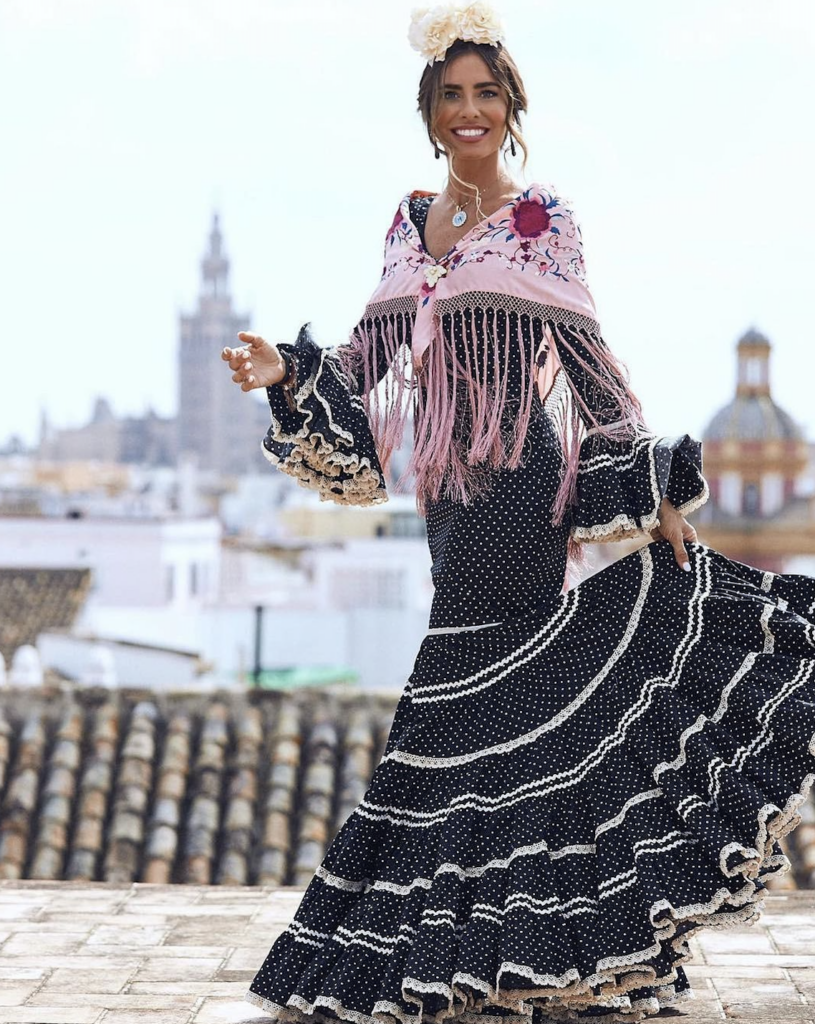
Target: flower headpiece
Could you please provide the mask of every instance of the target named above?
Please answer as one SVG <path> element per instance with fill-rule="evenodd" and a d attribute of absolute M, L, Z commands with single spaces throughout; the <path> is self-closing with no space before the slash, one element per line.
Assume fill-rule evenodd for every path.
<path fill-rule="evenodd" d="M 493 44 L 504 41 L 504 31 L 499 14 L 484 0 L 473 0 L 464 5 L 455 2 L 439 5 L 433 8 L 415 8 L 411 13 L 411 23 L 408 36 L 411 46 L 420 52 L 430 66 L 435 61 L 443 61 L 447 50 L 456 39 Z"/>

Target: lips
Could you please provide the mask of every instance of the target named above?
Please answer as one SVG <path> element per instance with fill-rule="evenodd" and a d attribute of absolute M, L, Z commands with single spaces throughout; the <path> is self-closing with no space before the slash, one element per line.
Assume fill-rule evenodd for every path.
<path fill-rule="evenodd" d="M 479 129 L 452 129 L 452 133 L 459 139 L 476 141 L 485 137 L 489 130 L 485 128 Z"/>

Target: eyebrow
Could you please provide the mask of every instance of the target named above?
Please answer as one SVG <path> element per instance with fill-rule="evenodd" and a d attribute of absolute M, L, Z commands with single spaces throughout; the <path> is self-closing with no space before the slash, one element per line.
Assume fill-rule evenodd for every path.
<path fill-rule="evenodd" d="M 483 88 L 489 86 L 501 87 L 495 82 L 484 82 L 475 84 L 475 88 Z M 462 86 L 448 83 L 444 84 L 444 88 L 449 89 L 462 89 Z"/>

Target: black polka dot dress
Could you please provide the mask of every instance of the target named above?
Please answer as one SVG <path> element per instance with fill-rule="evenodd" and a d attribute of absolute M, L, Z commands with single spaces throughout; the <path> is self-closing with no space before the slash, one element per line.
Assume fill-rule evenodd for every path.
<path fill-rule="evenodd" d="M 688 940 L 698 929 L 748 923 L 760 913 L 768 875 L 790 868 L 777 840 L 795 827 L 815 774 L 815 580 L 802 575 L 765 573 L 698 543 L 686 544 L 691 571 L 682 571 L 667 540 L 652 542 L 571 587 L 566 579 L 569 530 L 591 539 L 634 525 L 647 530 L 664 495 L 679 509 L 693 509 L 705 491 L 699 443 L 686 435 L 625 444 L 598 438 L 582 461 L 578 505 L 557 528 L 549 519 L 561 465 L 556 432 L 545 401 L 534 408 L 521 467 L 495 471 L 488 494 L 467 505 L 446 498 L 429 504 L 426 517 L 435 592 L 428 630 L 399 700 L 386 747 L 363 799 L 338 831 L 289 925 L 272 944 L 245 997 L 279 1021 L 438 1022 L 638 1021 L 693 993 L 682 965 L 690 959 Z M 308 334 L 303 332 L 295 345 L 280 345 L 296 358 L 301 386 L 293 398 L 268 388 L 273 423 L 262 444 L 269 460 L 310 487 L 363 505 L 382 487 L 381 469 L 361 404 Z M 543 335 L 532 325 L 498 325 L 519 357 Z M 449 344 L 470 344 L 463 326 L 450 319 L 442 325 Z M 410 212 L 421 229 L 430 198 L 414 198 Z M 576 366 L 564 365 L 589 401 L 591 388 Z"/>

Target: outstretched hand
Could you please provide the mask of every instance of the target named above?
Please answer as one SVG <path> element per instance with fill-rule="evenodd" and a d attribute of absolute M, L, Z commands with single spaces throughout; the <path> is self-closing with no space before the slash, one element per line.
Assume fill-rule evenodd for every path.
<path fill-rule="evenodd" d="M 277 383 L 285 377 L 285 364 L 282 356 L 277 347 L 263 339 L 260 335 L 248 332 L 239 332 L 238 337 L 244 344 L 237 348 L 224 347 L 220 356 L 234 372 L 232 377 L 233 381 L 240 384 L 241 390 L 247 392 L 257 388 L 270 386 Z"/>
<path fill-rule="evenodd" d="M 659 511 L 660 526 L 650 531 L 650 535 L 654 540 L 665 539 L 671 543 L 677 563 L 686 571 L 690 571 L 691 567 L 685 547 L 685 541 L 697 542 L 697 531 L 672 504 L 667 498 L 663 498 Z"/>

